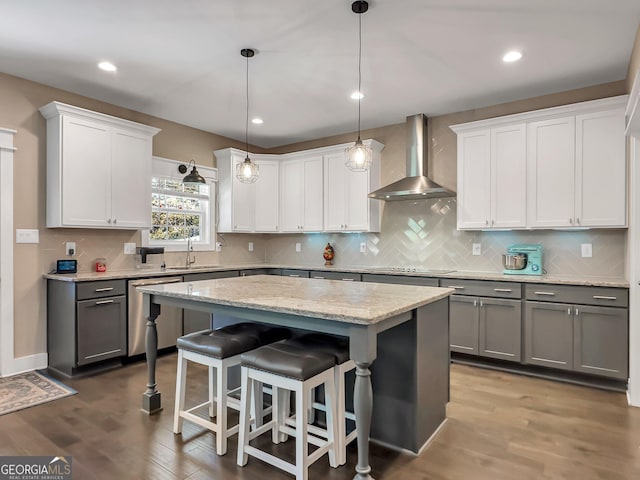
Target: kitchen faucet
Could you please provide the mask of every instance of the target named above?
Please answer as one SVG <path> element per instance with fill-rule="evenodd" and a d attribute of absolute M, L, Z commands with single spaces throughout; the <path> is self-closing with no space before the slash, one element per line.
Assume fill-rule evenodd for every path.
<path fill-rule="evenodd" d="M 193 249 L 192 241 L 191 237 L 187 237 L 187 244 L 186 265 L 187 270 L 196 260 L 195 256 L 191 256 L 191 253 Z"/>

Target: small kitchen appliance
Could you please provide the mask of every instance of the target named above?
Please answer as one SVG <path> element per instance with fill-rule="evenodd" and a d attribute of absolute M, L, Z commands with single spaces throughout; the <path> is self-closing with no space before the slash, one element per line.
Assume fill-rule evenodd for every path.
<path fill-rule="evenodd" d="M 542 275 L 543 271 L 542 265 L 543 251 L 542 245 L 536 244 L 515 244 L 507 247 L 507 253 L 502 255 L 502 260 L 504 268 L 503 273 L 506 274 L 532 275 Z"/>

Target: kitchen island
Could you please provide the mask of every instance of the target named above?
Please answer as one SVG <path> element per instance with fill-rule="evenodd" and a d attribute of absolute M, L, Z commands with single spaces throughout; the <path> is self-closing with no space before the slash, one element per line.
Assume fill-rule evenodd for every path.
<path fill-rule="evenodd" d="M 368 444 L 370 436 L 387 445 L 418 453 L 445 421 L 449 389 L 448 297 L 454 290 L 444 288 L 368 283 L 356 283 L 326 280 L 259 275 L 255 276 L 158 285 L 138 288 L 144 295 L 144 306 L 147 323 L 146 345 L 149 379 L 143 398 L 143 410 L 151 415 L 162 408 L 155 376 L 157 342 L 156 319 L 163 304 L 213 313 L 214 321 L 219 316 L 345 336 L 350 338 L 350 357 L 356 364 L 356 378 L 354 392 L 358 453 L 355 479 L 370 479 Z"/>

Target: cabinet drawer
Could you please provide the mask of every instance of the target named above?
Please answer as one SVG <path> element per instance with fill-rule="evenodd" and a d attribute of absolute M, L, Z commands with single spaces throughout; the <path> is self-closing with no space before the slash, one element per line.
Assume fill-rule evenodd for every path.
<path fill-rule="evenodd" d="M 522 295 L 521 283 L 509 282 L 479 281 L 475 280 L 444 279 L 440 279 L 440 287 L 452 288 L 456 290 L 455 294 L 464 295 L 520 299 Z"/>
<path fill-rule="evenodd" d="M 281 276 L 299 277 L 304 278 L 309 278 L 310 274 L 310 272 L 306 270 L 284 269 L 282 269 L 281 274 Z"/>
<path fill-rule="evenodd" d="M 87 282 L 77 283 L 77 300 L 81 300 L 108 297 L 120 295 L 125 295 L 126 291 L 126 280 L 105 280 L 101 281 Z"/>
<path fill-rule="evenodd" d="M 310 278 L 323 279 L 335 280 L 356 281 L 361 281 L 361 274 L 358 273 L 344 272 L 318 271 L 310 271 Z"/>
<path fill-rule="evenodd" d="M 439 282 L 437 278 L 432 278 L 415 276 L 397 275 L 366 274 L 365 274 L 362 274 L 362 281 L 367 282 L 381 283 L 398 284 L 438 287 L 439 286 Z"/>
<path fill-rule="evenodd" d="M 235 277 L 239 276 L 240 272 L 236 270 L 234 271 L 226 271 L 208 272 L 189 274 L 184 275 L 184 282 L 216 279 L 225 278 Z"/>
<path fill-rule="evenodd" d="M 617 307 L 628 307 L 628 290 L 623 288 L 601 287 L 570 286 L 566 285 L 527 284 L 525 287 L 525 295 L 527 300 L 531 300 L 551 302 L 580 304 Z"/>

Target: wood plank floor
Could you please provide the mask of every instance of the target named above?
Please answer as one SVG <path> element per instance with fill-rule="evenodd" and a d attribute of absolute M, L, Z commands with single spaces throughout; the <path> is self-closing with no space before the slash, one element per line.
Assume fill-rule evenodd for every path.
<path fill-rule="evenodd" d="M 529 479 L 640 479 L 640 409 L 627 407 L 625 395 L 460 365 L 452 365 L 451 401 L 448 407 L 448 421 L 435 440 L 419 457 L 397 453 L 376 445 L 371 446 L 371 458 L 374 478 L 399 480 L 454 479 L 524 480 Z M 292 477 L 252 458 L 244 469 L 235 465 L 235 439 L 231 441 L 227 455 L 219 458 L 214 451 L 214 435 L 186 422 L 182 437 L 172 434 L 172 418 L 176 355 L 159 358 L 158 372 L 165 410 L 151 418 L 139 411 L 140 396 L 146 381 L 146 364 L 141 363 L 88 378 L 71 380 L 66 383 L 79 391 L 77 395 L 0 417 L 0 455 L 72 455 L 74 479 L 147 479 L 284 480 Z M 347 480 L 353 478 L 357 450 L 351 445 L 346 466 L 332 470 L 323 458 L 311 468 L 310 479 Z M 196 400 L 203 400 L 206 370 L 197 366 L 190 369 L 189 395 Z M 285 444 L 273 447 L 273 451 L 292 459 L 294 444 L 291 440 Z"/>

